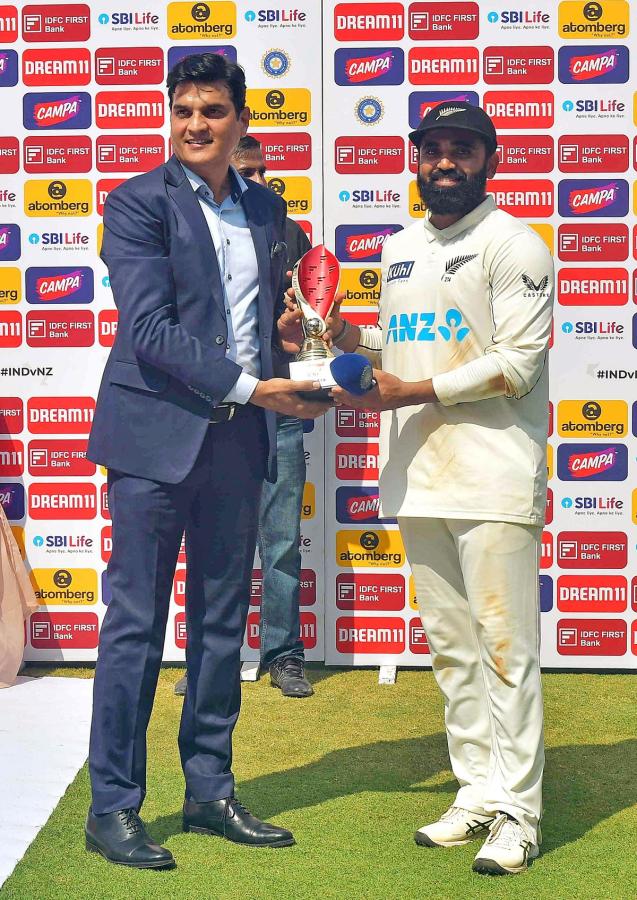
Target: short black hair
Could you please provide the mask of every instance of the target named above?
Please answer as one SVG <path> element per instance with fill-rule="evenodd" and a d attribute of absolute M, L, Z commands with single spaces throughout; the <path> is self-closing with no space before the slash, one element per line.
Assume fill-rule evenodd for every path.
<path fill-rule="evenodd" d="M 261 152 L 261 145 L 259 141 L 251 135 L 244 135 L 239 141 L 232 155 L 236 158 L 242 158 L 255 152 Z"/>
<path fill-rule="evenodd" d="M 178 62 L 168 73 L 166 82 L 170 108 L 172 108 L 175 90 L 178 85 L 189 83 L 209 84 L 215 82 L 222 82 L 227 86 L 238 117 L 246 105 L 246 88 L 244 71 L 238 64 L 230 62 L 227 58 L 220 54 L 207 52 L 188 55 Z"/>

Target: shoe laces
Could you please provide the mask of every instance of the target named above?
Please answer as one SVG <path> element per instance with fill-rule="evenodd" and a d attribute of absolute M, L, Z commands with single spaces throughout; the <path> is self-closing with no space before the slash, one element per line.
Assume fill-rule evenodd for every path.
<path fill-rule="evenodd" d="M 232 818 L 236 815 L 236 811 L 238 811 L 249 816 L 252 815 L 245 805 L 240 802 L 235 796 L 228 799 L 226 807 L 228 817 Z"/>
<path fill-rule="evenodd" d="M 494 820 L 490 828 L 489 836 L 486 843 L 492 845 L 496 845 L 504 849 L 509 850 L 516 846 L 524 846 L 530 843 L 521 825 L 515 820 L 511 818 L 505 813 L 499 813 Z"/>
<path fill-rule="evenodd" d="M 130 835 L 139 834 L 142 830 L 143 826 L 140 818 L 136 810 L 132 808 L 128 809 L 120 810 L 117 813 L 120 820 Z"/>
<path fill-rule="evenodd" d="M 481 821 L 476 818 L 477 814 L 463 808 L 452 805 L 447 811 L 440 816 L 440 821 L 457 822 L 466 822 L 467 824 L 472 821 L 481 828 L 488 828 L 495 819 L 489 818 L 485 821 Z"/>
<path fill-rule="evenodd" d="M 284 673 L 295 677 L 304 678 L 304 662 L 300 658 L 293 656 L 288 656 L 283 659 L 280 664 L 280 670 Z"/>

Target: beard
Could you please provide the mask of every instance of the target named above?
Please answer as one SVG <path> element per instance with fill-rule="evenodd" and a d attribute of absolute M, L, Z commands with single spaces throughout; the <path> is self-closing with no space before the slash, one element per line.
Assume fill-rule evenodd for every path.
<path fill-rule="evenodd" d="M 469 177 L 457 171 L 439 176 L 440 178 L 454 176 L 458 179 L 453 187 L 439 188 L 436 183 L 437 179 L 433 177 L 425 181 L 419 172 L 417 176 L 417 185 L 421 200 L 433 214 L 456 214 L 465 215 L 481 203 L 485 196 L 487 176 L 487 167 L 486 163 L 480 171 Z"/>

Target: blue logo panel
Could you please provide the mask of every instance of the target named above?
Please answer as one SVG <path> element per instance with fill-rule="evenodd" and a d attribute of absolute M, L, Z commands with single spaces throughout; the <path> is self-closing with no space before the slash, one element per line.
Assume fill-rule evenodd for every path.
<path fill-rule="evenodd" d="M 409 94 L 409 127 L 416 128 L 422 119 L 429 110 L 440 103 L 448 101 L 463 101 L 477 106 L 479 102 L 478 94 L 471 91 L 429 91 L 427 92 L 420 91 Z"/>
<path fill-rule="evenodd" d="M 89 94 L 85 92 L 63 93 L 55 92 L 53 93 L 26 93 L 23 98 L 23 124 L 26 129 L 31 131 L 56 130 L 68 130 L 87 129 L 92 125 L 91 98 Z"/>
<path fill-rule="evenodd" d="M 379 225 L 371 226 L 362 223 L 358 225 L 338 225 L 335 230 L 335 254 L 340 261 L 347 262 L 355 262 L 360 261 L 366 263 L 379 262 L 381 258 L 382 247 L 387 237 L 401 230 L 403 226 L 397 224 Z"/>
<path fill-rule="evenodd" d="M 18 82 L 18 56 L 17 52 L 11 49 L 3 49 L 0 50 L 0 87 L 10 87 L 15 86 Z"/>
<path fill-rule="evenodd" d="M 404 80 L 404 55 L 403 50 L 397 47 L 357 47 L 336 49 L 334 57 L 334 77 L 336 84 L 343 86 L 365 87 L 369 85 L 401 85 Z"/>
<path fill-rule="evenodd" d="M 547 575 L 539 575 L 540 608 L 541 612 L 549 612 L 553 607 L 553 581 L 551 577 Z"/>
<path fill-rule="evenodd" d="M 358 486 L 337 487 L 336 496 L 336 515 L 338 523 L 351 524 L 396 524 L 396 518 L 380 518 L 378 514 L 379 506 L 378 487 Z"/>
<path fill-rule="evenodd" d="M 592 45 L 569 47 L 560 47 L 558 54 L 558 75 L 559 81 L 565 84 L 585 85 L 590 84 L 619 84 L 628 82 L 629 72 L 629 51 L 627 47 L 619 45 L 597 46 Z"/>
<path fill-rule="evenodd" d="M 31 267 L 26 270 L 25 276 L 26 288 L 26 298 L 28 303 L 41 305 L 58 304 L 79 304 L 92 302 L 94 298 L 94 282 L 93 269 L 86 267 Z"/>
<path fill-rule="evenodd" d="M 23 519 L 25 515 L 25 492 L 23 484 L 11 483 L 0 483 L 0 500 L 6 516 L 9 521 L 17 521 Z"/>
<path fill-rule="evenodd" d="M 627 181 L 609 176 L 602 179 L 567 179 L 559 182 L 558 189 L 558 210 L 560 216 L 570 218 L 607 217 L 622 217 L 628 215 L 629 201 L 629 189 Z"/>
<path fill-rule="evenodd" d="M 628 451 L 626 445 L 619 443 L 605 444 L 581 443 L 559 444 L 557 451 L 557 472 L 559 480 L 585 483 L 593 481 L 622 481 L 627 478 L 628 466 Z"/>
<path fill-rule="evenodd" d="M 21 255 L 21 234 L 20 227 L 16 224 L 0 224 L 0 261 L 5 262 L 14 261 L 19 259 Z"/>

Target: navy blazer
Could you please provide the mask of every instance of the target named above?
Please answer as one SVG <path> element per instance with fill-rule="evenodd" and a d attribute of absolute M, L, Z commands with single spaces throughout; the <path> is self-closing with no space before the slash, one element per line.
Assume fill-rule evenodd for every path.
<path fill-rule="evenodd" d="M 104 210 L 104 233 L 101 257 L 107 266 L 118 315 L 117 334 L 103 374 L 87 454 L 92 461 L 122 472 L 168 483 L 180 483 L 192 469 L 206 434 L 211 407 L 221 403 L 243 370 L 226 356 L 227 327 L 221 277 L 209 229 L 197 197 L 177 158 L 173 156 L 167 163 L 123 183 L 108 196 Z M 271 191 L 249 180 L 242 198 L 255 249 L 259 273 L 258 322 L 262 379 L 272 378 L 272 344 L 276 339 L 275 305 L 281 293 L 285 274 L 285 202 Z M 268 478 L 276 478 L 276 416 L 266 412 L 269 443 Z"/>

